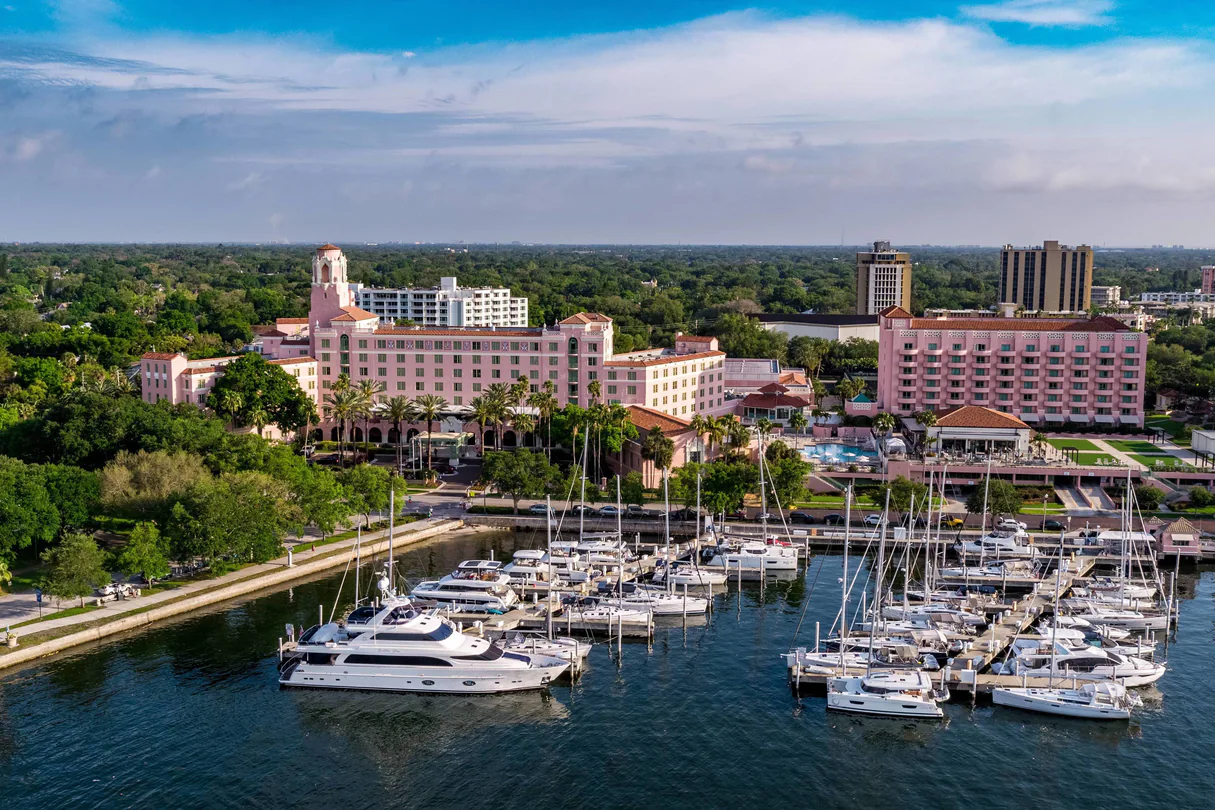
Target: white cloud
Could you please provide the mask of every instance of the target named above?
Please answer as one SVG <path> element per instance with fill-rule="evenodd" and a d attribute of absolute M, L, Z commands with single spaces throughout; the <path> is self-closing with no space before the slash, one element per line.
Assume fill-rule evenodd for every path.
<path fill-rule="evenodd" d="M 1022 23 L 1035 26 L 1067 26 L 1071 27 L 1105 25 L 1112 21 L 1108 14 L 1116 5 L 1110 0 L 1006 0 L 1000 3 L 964 6 L 960 9 L 963 14 L 971 18 L 995 22 Z"/>
<path fill-rule="evenodd" d="M 265 175 L 260 172 L 250 172 L 242 178 L 227 185 L 227 189 L 231 191 L 238 191 L 251 189 L 261 185 L 265 180 Z"/>

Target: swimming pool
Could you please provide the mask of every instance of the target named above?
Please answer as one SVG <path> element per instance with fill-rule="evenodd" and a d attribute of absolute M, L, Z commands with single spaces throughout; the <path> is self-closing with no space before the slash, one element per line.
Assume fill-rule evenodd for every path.
<path fill-rule="evenodd" d="M 802 448 L 801 453 L 806 460 L 847 462 L 856 461 L 870 461 L 876 459 L 878 453 L 849 445 L 834 443 L 820 443 L 808 447 Z"/>

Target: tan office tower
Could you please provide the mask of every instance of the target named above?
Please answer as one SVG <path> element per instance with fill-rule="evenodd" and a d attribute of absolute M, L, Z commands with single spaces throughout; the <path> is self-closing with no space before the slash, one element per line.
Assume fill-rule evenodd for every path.
<path fill-rule="evenodd" d="M 856 285 L 857 291 L 856 314 L 876 315 L 890 306 L 897 306 L 909 310 L 911 299 L 911 263 L 909 253 L 895 252 L 888 241 L 874 242 L 872 252 L 858 252 L 856 262 Z"/>
<path fill-rule="evenodd" d="M 1008 244 L 1003 247 L 1000 263 L 999 302 L 1018 306 L 1027 311 L 1063 312 L 1084 312 L 1090 308 L 1093 265 L 1093 252 L 1091 247 L 1082 245 L 1074 248 L 1048 240 L 1039 248 L 1016 248 Z"/>

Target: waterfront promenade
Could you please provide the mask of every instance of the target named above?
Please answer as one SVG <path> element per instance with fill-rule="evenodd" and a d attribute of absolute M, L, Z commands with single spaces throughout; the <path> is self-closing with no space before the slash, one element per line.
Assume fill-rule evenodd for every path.
<path fill-rule="evenodd" d="M 0 647 L 0 669 L 131 629 L 148 625 L 159 620 L 311 576 L 344 565 L 359 540 L 355 537 L 293 553 L 290 567 L 286 556 L 261 564 L 246 567 L 215 578 L 181 584 L 177 587 L 137 598 L 108 602 L 101 607 L 84 613 L 35 621 L 13 629 L 20 643 L 15 647 Z M 432 517 L 396 529 L 393 540 L 394 551 L 463 528 L 464 521 Z M 362 536 L 363 553 L 369 557 L 387 552 L 389 531 L 385 528 Z M 23 620 L 5 621 L 11 627 Z"/>

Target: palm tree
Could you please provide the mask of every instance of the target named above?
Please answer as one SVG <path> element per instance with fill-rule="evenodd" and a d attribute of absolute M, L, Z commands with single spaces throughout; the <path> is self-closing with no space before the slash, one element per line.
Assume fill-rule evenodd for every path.
<path fill-rule="evenodd" d="M 338 393 L 350 390 L 351 386 L 351 382 L 348 374 L 343 373 L 335 380 L 331 389 L 334 393 Z"/>
<path fill-rule="evenodd" d="M 495 448 L 501 450 L 502 440 L 503 425 L 507 422 L 512 395 L 512 389 L 504 383 L 494 383 L 487 388 L 484 396 L 492 406 L 493 417 L 492 421 L 495 426 Z"/>
<path fill-rule="evenodd" d="M 551 424 L 553 416 L 558 408 L 557 399 L 549 389 L 552 381 L 546 381 L 545 389 L 530 395 L 527 404 L 536 409 L 539 419 L 543 420 L 547 428 L 546 454 L 551 460 Z"/>
<path fill-rule="evenodd" d="M 388 399 L 385 403 L 384 416 L 391 421 L 397 435 L 396 448 L 396 470 L 399 475 L 402 465 L 403 435 L 402 426 L 411 422 L 417 420 L 417 410 L 414 403 L 408 396 L 400 395 Z"/>
<path fill-rule="evenodd" d="M 803 433 L 807 425 L 807 420 L 803 411 L 799 409 L 795 409 L 791 414 L 789 420 L 789 424 L 791 428 L 799 433 Z"/>
<path fill-rule="evenodd" d="M 372 417 L 376 415 L 376 411 L 378 404 L 378 396 L 384 389 L 384 385 L 376 380 L 366 379 L 360 381 L 355 389 L 359 398 L 359 414 L 364 420 L 364 442 L 365 460 L 369 460 L 369 423 Z"/>
<path fill-rule="evenodd" d="M 256 428 L 259 437 L 262 437 L 264 428 L 270 421 L 269 413 L 259 404 L 255 404 L 246 415 L 247 420 Z"/>
<path fill-rule="evenodd" d="M 727 420 L 726 424 L 727 428 L 726 439 L 726 443 L 730 450 L 741 455 L 742 451 L 749 446 L 751 436 L 747 428 L 737 418 L 730 416 Z"/>
<path fill-rule="evenodd" d="M 697 413 L 690 421 L 690 426 L 697 438 L 704 443 L 703 437 L 707 436 L 710 433 L 713 417 Z"/>
<path fill-rule="evenodd" d="M 510 387 L 508 401 L 510 407 L 518 407 L 524 403 L 527 398 L 530 391 L 530 382 L 527 377 L 520 375 L 516 380 L 514 384 Z"/>
<path fill-rule="evenodd" d="M 536 428 L 536 422 L 535 417 L 527 413 L 521 412 L 512 412 L 511 420 L 514 426 L 516 431 L 520 436 L 520 446 L 522 446 L 522 437 L 534 432 Z"/>
<path fill-rule="evenodd" d="M 1034 435 L 1030 442 L 1037 448 L 1039 453 L 1045 455 L 1045 449 L 1049 444 L 1047 434 L 1041 431 L 1037 431 Z"/>
<path fill-rule="evenodd" d="M 592 404 L 601 398 L 602 388 L 601 382 L 597 379 L 591 380 L 588 386 L 588 393 Z"/>
<path fill-rule="evenodd" d="M 661 428 L 655 426 L 646 436 L 642 444 L 641 454 L 643 458 L 652 462 L 657 469 L 664 471 L 668 468 L 673 460 L 674 450 L 674 442 L 662 432 Z"/>
<path fill-rule="evenodd" d="M 415 402 L 419 418 L 426 421 L 428 434 L 427 439 L 427 467 L 428 471 L 432 469 L 432 443 L 433 423 L 441 418 L 442 413 L 448 406 L 447 400 L 437 395 L 425 394 L 417 398 Z"/>
<path fill-rule="evenodd" d="M 893 415 L 887 412 L 881 412 L 876 415 L 873 420 L 873 427 L 879 431 L 881 435 L 885 435 L 891 432 L 894 428 L 896 423 Z"/>
<path fill-rule="evenodd" d="M 357 400 L 353 392 L 345 388 L 325 396 L 323 407 L 325 414 L 336 422 L 338 430 L 339 458 L 339 465 L 344 467 L 344 445 L 346 421 L 352 417 L 356 409 Z"/>
<path fill-rule="evenodd" d="M 7 561 L 3 559 L 0 559 L 0 585 L 11 583 L 12 579 L 12 575 Z"/>
<path fill-rule="evenodd" d="M 230 417 L 232 429 L 236 429 L 237 415 L 244 405 L 242 396 L 238 392 L 228 389 L 222 389 L 211 396 L 213 402 L 212 406 L 218 413 L 227 413 Z"/>
<path fill-rule="evenodd" d="M 765 417 L 760 417 L 756 422 L 755 426 L 759 435 L 765 437 L 772 432 L 774 425 L 772 421 Z"/>
<path fill-rule="evenodd" d="M 486 425 L 493 422 L 495 413 L 495 404 L 484 396 L 474 398 L 471 402 L 472 412 L 472 419 L 480 426 L 480 442 L 482 454 L 484 455 L 485 449 L 484 434 Z"/>

